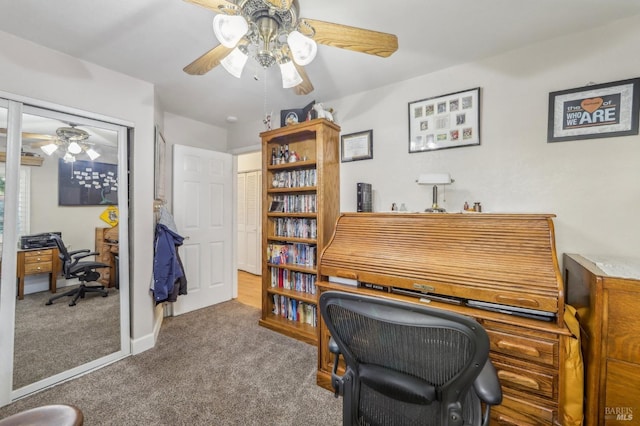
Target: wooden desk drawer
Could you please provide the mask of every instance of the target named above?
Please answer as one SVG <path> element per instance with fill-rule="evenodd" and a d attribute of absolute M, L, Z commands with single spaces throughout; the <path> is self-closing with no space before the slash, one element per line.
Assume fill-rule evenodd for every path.
<path fill-rule="evenodd" d="M 519 359 L 528 360 L 538 363 L 542 363 L 552 367 L 556 366 L 556 361 L 558 358 L 558 341 L 553 341 L 530 338 L 522 335 L 516 335 L 487 329 L 490 341 L 490 351 L 516 357 Z"/>
<path fill-rule="evenodd" d="M 554 410 L 548 407 L 540 406 L 530 402 L 530 400 L 526 400 L 510 395 L 504 395 L 503 400 L 501 405 L 491 408 L 491 425 L 508 426 L 548 426 L 553 424 L 554 414 Z"/>
<path fill-rule="evenodd" d="M 47 262 L 29 263 L 25 263 L 24 271 L 25 275 L 37 274 L 44 273 L 48 273 L 52 272 L 52 261 Z"/>
<path fill-rule="evenodd" d="M 52 253 L 49 249 L 48 251 L 34 251 L 25 253 L 24 257 L 25 263 L 50 262 L 52 261 Z"/>
<path fill-rule="evenodd" d="M 532 368 L 531 364 L 524 362 L 520 362 L 496 355 L 492 355 L 491 359 L 496 370 L 502 386 L 521 391 L 534 394 L 551 399 L 555 399 L 554 389 L 558 389 L 558 379 L 557 372 L 548 372 L 540 368 Z"/>

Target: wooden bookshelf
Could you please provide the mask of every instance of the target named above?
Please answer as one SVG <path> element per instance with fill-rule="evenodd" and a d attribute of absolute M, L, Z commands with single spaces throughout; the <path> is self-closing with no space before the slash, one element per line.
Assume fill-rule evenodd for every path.
<path fill-rule="evenodd" d="M 339 214 L 339 168 L 340 164 L 339 143 L 340 126 L 323 119 L 317 119 L 261 133 L 263 178 L 262 203 L 263 207 L 262 218 L 262 312 L 260 325 L 311 344 L 317 344 L 319 315 L 315 285 L 318 276 L 317 261 L 323 248 L 327 245 L 333 233 L 335 222 Z M 300 157 L 293 161 L 280 160 L 279 154 L 286 147 L 291 158 L 293 152 Z M 271 156 L 274 151 L 277 159 L 274 163 Z M 279 209 L 272 212 L 275 201 Z"/>

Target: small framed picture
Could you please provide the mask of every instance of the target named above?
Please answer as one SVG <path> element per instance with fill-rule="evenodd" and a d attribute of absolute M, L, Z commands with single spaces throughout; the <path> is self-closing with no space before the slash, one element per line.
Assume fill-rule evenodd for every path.
<path fill-rule="evenodd" d="M 341 162 L 346 162 L 369 159 L 373 159 L 373 151 L 372 147 L 373 141 L 373 131 L 370 130 L 344 135 L 341 138 Z"/>
<path fill-rule="evenodd" d="M 415 101 L 409 103 L 409 153 L 413 153 L 468 146 L 480 144 L 480 87 L 467 90 Z"/>
<path fill-rule="evenodd" d="M 631 135 L 638 135 L 639 131 L 640 78 L 626 80 L 594 85 L 549 93 L 548 134 L 548 142 L 558 142 L 582 139 L 603 138 Z"/>

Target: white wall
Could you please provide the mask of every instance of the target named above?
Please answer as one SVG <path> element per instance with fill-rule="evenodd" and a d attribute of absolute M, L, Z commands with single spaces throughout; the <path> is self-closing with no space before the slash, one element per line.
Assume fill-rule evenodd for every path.
<path fill-rule="evenodd" d="M 0 31 L 0 44 L 2 51 L 0 58 L 0 91 L 31 98 L 110 117 L 131 123 L 135 128 L 135 139 L 132 144 L 131 163 L 132 202 L 130 208 L 131 221 L 130 234 L 131 248 L 130 276 L 131 286 L 131 326 L 135 352 L 147 349 L 154 344 L 153 331 L 155 317 L 153 300 L 149 293 L 153 251 L 153 163 L 154 119 L 154 90 L 152 84 L 126 76 L 37 45 Z"/>
<path fill-rule="evenodd" d="M 431 187 L 414 184 L 420 173 L 449 172 L 456 181 L 446 189 L 446 202 L 439 201 L 450 211 L 460 210 L 465 202 L 481 202 L 485 212 L 540 212 L 556 214 L 555 225 L 557 250 L 560 255 L 565 252 L 639 257 L 640 253 L 640 229 L 636 217 L 640 207 L 640 136 L 634 136 L 551 143 L 546 142 L 549 92 L 584 86 L 590 82 L 601 83 L 640 77 L 640 55 L 635 54 L 640 44 L 640 17 L 636 16 L 584 32 L 539 43 L 479 62 L 462 65 L 371 91 L 335 100 L 316 99 L 334 108 L 343 134 L 373 129 L 373 159 L 341 164 L 341 211 L 356 211 L 356 182 L 370 182 L 373 186 L 375 211 L 389 210 L 392 203 L 404 204 L 412 211 L 422 211 L 431 204 Z M 481 86 L 481 146 L 408 154 L 408 102 Z M 245 140 L 249 133 L 263 131 L 259 123 L 251 130 L 244 128 L 238 134 Z"/>
<path fill-rule="evenodd" d="M 166 142 L 166 172 L 165 176 L 166 180 L 165 185 L 167 189 L 167 204 L 170 209 L 172 198 L 171 193 L 172 187 L 171 183 L 172 177 L 173 151 L 173 145 L 177 144 L 190 146 L 222 152 L 227 152 L 227 133 L 226 129 L 200 122 L 184 117 L 169 113 L 164 113 L 163 118 L 164 125 L 162 132 Z"/>
<path fill-rule="evenodd" d="M 356 211 L 356 183 L 362 181 L 373 184 L 375 210 L 388 210 L 393 202 L 406 204 L 409 210 L 420 211 L 430 205 L 432 187 L 415 185 L 419 173 L 449 172 L 456 181 L 446 189 L 445 207 L 451 211 L 460 210 L 465 202 L 482 202 L 484 212 L 542 212 L 555 214 L 556 243 L 559 255 L 565 252 L 637 257 L 640 253 L 640 228 L 637 224 L 636 212 L 640 211 L 640 136 L 633 136 L 552 143 L 546 141 L 549 92 L 583 86 L 591 82 L 602 83 L 631 78 L 640 77 L 640 55 L 632 54 L 640 43 L 640 17 L 634 17 L 577 34 L 532 45 L 481 62 L 462 65 L 369 92 L 326 103 L 337 110 L 343 134 L 373 129 L 373 159 L 341 164 L 341 211 Z M 481 86 L 481 146 L 408 154 L 408 102 L 467 89 Z"/>

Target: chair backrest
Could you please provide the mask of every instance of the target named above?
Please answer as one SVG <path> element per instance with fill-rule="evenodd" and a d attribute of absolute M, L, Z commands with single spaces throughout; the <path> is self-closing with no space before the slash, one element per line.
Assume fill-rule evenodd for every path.
<path fill-rule="evenodd" d="M 62 266 L 64 275 L 67 276 L 69 267 L 73 260 L 70 255 L 60 236 L 52 233 L 50 237 L 56 244 L 59 254 L 59 256 L 63 263 Z"/>
<path fill-rule="evenodd" d="M 344 424 L 433 425 L 463 424 L 464 417 L 478 417 L 480 404 L 476 397 L 472 408 L 468 398 L 471 386 L 487 361 L 489 350 L 489 340 L 486 332 L 474 319 L 447 311 L 400 301 L 332 291 L 322 293 L 320 300 L 321 314 L 346 363 L 347 373 L 354 376 L 344 391 L 345 397 Z"/>

